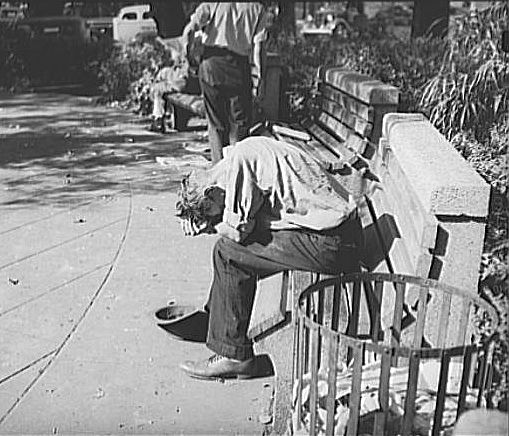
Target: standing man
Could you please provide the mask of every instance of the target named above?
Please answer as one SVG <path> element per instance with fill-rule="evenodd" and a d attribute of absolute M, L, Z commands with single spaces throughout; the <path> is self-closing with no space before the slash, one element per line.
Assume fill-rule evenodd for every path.
<path fill-rule="evenodd" d="M 234 144 L 247 136 L 252 121 L 252 97 L 261 98 L 263 90 L 264 58 L 265 58 L 264 43 L 267 37 L 268 16 L 263 5 L 257 2 L 238 3 L 234 2 L 222 3 L 200 3 L 183 32 L 184 43 L 188 51 L 194 40 L 195 32 L 201 30 L 203 34 L 203 54 L 199 69 L 199 78 L 207 116 L 209 139 L 213 162 L 218 162 L 223 156 L 222 147 Z M 254 66 L 254 84 L 251 79 L 251 61 Z"/>

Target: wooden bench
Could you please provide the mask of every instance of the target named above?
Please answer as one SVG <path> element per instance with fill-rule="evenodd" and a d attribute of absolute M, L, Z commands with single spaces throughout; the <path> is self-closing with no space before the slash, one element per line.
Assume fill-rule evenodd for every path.
<path fill-rule="evenodd" d="M 316 94 L 310 108 L 310 116 L 302 121 L 297 129 L 293 126 L 272 126 L 271 133 L 277 138 L 295 144 L 316 157 L 347 187 L 358 201 L 365 239 L 365 247 L 362 257 L 362 269 L 368 271 L 403 273 L 425 278 L 443 279 L 447 283 L 474 291 L 482 246 L 483 217 L 487 216 L 488 187 L 421 114 L 396 114 L 399 93 L 397 89 L 363 75 L 338 68 L 322 68 L 319 72 Z M 296 297 L 304 288 L 320 278 L 315 274 L 292 271 L 260 281 L 248 335 L 254 339 L 257 353 L 269 353 L 275 368 L 276 380 L 273 416 L 274 431 L 278 434 L 286 432 L 292 398 L 292 375 L 295 308 Z M 374 292 L 359 293 L 350 288 L 350 305 L 356 313 L 349 313 L 349 330 L 359 334 L 373 334 L 374 328 L 382 332 L 386 314 L 390 313 L 397 293 L 384 295 L 384 301 L 378 301 Z M 405 310 L 399 321 L 402 335 L 410 334 L 415 325 L 415 306 L 419 296 L 411 290 L 405 294 Z M 456 318 L 443 317 L 429 324 L 452 328 L 449 319 L 453 319 L 458 334 L 465 331 L 466 315 L 459 308 Z M 468 234 L 465 226 L 453 230 L 451 226 L 465 219 L 472 232 Z M 464 203 L 468 196 L 475 194 L 476 211 Z M 466 257 L 475 274 L 459 265 Z M 455 311 L 454 302 L 450 310 L 429 313 L 447 313 Z M 430 308 L 444 302 L 429 301 Z M 426 340 L 435 343 L 437 338 L 427 335 Z M 460 172 L 459 185 L 455 174 L 450 169 Z M 460 246 L 466 243 L 468 247 L 461 252 Z M 450 200 L 458 204 L 450 209 Z M 441 210 L 433 206 L 438 200 Z M 454 264 L 454 270 L 446 264 Z"/>
<path fill-rule="evenodd" d="M 196 75 L 191 75 L 188 80 L 188 83 L 184 92 L 166 93 L 163 96 L 165 103 L 165 123 L 171 128 L 180 131 L 185 130 L 187 124 L 191 117 L 196 116 L 203 118 L 206 116 L 198 78 Z"/>

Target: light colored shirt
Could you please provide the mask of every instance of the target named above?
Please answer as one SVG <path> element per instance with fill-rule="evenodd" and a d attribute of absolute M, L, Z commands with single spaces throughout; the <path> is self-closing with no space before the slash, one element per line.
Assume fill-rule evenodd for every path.
<path fill-rule="evenodd" d="M 243 56 L 250 56 L 253 45 L 264 41 L 267 37 L 268 16 L 265 12 L 262 4 L 255 2 L 207 2 L 200 4 L 190 18 L 190 21 L 184 30 L 185 35 L 190 28 L 194 31 L 199 30 L 205 27 L 202 38 L 204 45 L 223 47 Z"/>
<path fill-rule="evenodd" d="M 156 82 L 160 82 L 166 84 L 168 90 L 173 91 L 179 92 L 183 90 L 186 86 L 189 74 L 187 65 L 175 65 L 173 66 L 167 66 L 162 68 L 157 74 L 155 78 Z"/>
<path fill-rule="evenodd" d="M 355 204 L 351 199 L 346 189 L 323 167 L 321 163 L 295 146 L 267 137 L 249 137 L 232 146 L 226 156 L 207 172 L 208 185 L 217 185 L 225 190 L 225 207 L 223 215 L 223 222 L 237 230 L 251 229 L 255 219 L 265 227 L 276 230 L 305 228 L 320 230 L 336 227 L 344 221 L 355 208 Z"/>

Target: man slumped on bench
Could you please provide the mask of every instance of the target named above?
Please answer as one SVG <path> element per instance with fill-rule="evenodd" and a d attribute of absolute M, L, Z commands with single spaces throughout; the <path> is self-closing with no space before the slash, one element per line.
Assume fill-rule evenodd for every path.
<path fill-rule="evenodd" d="M 266 137 L 250 137 L 231 147 L 225 157 L 199 178 L 184 180 L 177 208 L 186 235 L 216 232 L 223 236 L 216 242 L 213 252 L 213 279 L 205 311 L 209 314 L 208 331 L 206 345 L 214 354 L 206 360 L 182 362 L 181 367 L 189 376 L 203 379 L 255 377 L 257 373 L 252 343 L 247 334 L 258 279 L 286 270 L 301 270 L 332 274 L 356 270 L 361 239 L 361 228 L 356 209 L 347 192 L 317 161 L 294 146 Z"/>

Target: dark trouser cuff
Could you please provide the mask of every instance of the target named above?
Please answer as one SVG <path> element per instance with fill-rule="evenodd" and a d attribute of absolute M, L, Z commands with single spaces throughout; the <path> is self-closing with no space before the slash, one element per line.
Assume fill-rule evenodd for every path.
<path fill-rule="evenodd" d="M 251 359 L 254 355 L 253 349 L 252 345 L 247 345 L 238 347 L 215 340 L 207 339 L 207 347 L 215 353 L 222 356 L 229 358 L 243 361 L 244 360 Z"/>

